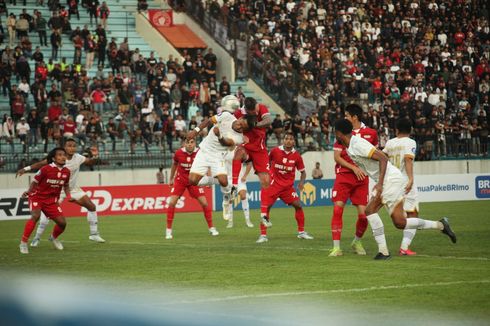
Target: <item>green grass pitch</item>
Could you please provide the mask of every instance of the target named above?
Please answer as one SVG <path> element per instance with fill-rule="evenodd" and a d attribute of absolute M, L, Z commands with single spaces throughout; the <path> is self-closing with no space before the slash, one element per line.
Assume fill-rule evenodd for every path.
<path fill-rule="evenodd" d="M 331 247 L 330 224 L 332 207 L 305 208 L 306 230 L 316 238 L 310 241 L 297 239 L 293 209 L 272 209 L 271 214 L 273 226 L 269 231 L 269 242 L 261 245 L 254 243 L 258 236 L 258 211 L 251 211 L 254 229 L 246 228 L 241 211 L 235 212 L 235 228 L 227 229 L 219 211 L 214 214 L 215 225 L 221 233 L 218 237 L 210 237 L 204 219 L 201 213 L 176 214 L 173 240 L 164 240 L 165 217 L 153 215 L 99 217 L 99 228 L 107 243 L 97 244 L 88 241 L 88 225 L 84 217 L 68 219 L 68 228 L 61 238 L 65 245 L 65 251 L 56 251 L 47 240 L 48 232 L 44 235 L 40 248 L 30 248 L 30 254 L 22 257 L 17 248 L 25 221 L 5 221 L 0 224 L 0 266 L 3 271 L 80 276 L 95 282 L 110 280 L 125 286 L 137 285 L 135 291 L 167 286 L 179 291 L 195 290 L 206 292 L 214 298 L 241 295 L 242 301 L 287 302 L 305 299 L 321 304 L 327 302 L 372 312 L 396 312 L 400 318 L 422 318 L 427 315 L 470 319 L 469 325 L 490 321 L 490 201 L 472 202 L 426 203 L 421 205 L 422 218 L 433 219 L 448 216 L 459 241 L 455 245 L 445 236 L 436 231 L 426 230 L 418 232 L 411 247 L 420 254 L 415 257 L 397 257 L 402 232 L 394 228 L 385 211 L 382 212 L 388 244 L 393 257 L 390 261 L 373 261 L 377 246 L 368 228 L 363 242 L 369 256 L 359 257 L 349 251 L 357 213 L 351 206 L 345 210 L 342 246 L 344 257 L 328 258 L 328 251 Z"/>

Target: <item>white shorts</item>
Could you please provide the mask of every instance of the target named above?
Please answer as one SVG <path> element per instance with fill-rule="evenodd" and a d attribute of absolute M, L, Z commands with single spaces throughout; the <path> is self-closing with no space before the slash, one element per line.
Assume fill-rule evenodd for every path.
<path fill-rule="evenodd" d="M 87 195 L 86 194 L 80 187 L 75 187 L 72 189 L 70 189 L 70 194 L 73 199 L 78 200 Z M 66 195 L 64 191 L 62 189 L 60 196 L 59 203 L 63 202 L 63 201 L 66 197 Z"/>
<path fill-rule="evenodd" d="M 381 197 L 382 202 L 388 211 L 391 216 L 394 209 L 398 204 L 404 200 L 405 196 L 405 186 L 407 181 L 405 179 L 396 177 L 392 178 L 388 177 L 385 181 L 383 187 L 383 191 Z"/>
<path fill-rule="evenodd" d="M 228 180 L 229 184 L 232 184 L 232 164 L 235 151 L 235 150 L 231 151 L 228 151 L 225 156 L 225 162 L 228 176 Z M 244 190 L 247 191 L 247 189 L 246 182 L 242 182 L 241 180 L 244 174 L 245 174 L 246 166 L 242 165 L 242 167 L 239 176 L 237 187 L 237 191 L 239 192 Z"/>
<path fill-rule="evenodd" d="M 215 177 L 219 175 L 227 175 L 227 170 L 225 164 L 225 153 L 220 152 L 216 153 L 207 153 L 201 150 L 197 154 L 190 169 L 190 173 L 195 173 L 203 176 L 207 174 L 209 169 L 211 172 L 211 176 Z"/>
<path fill-rule="evenodd" d="M 408 212 L 419 212 L 419 207 L 418 196 L 417 187 L 415 183 L 412 186 L 411 191 L 407 194 L 405 196 L 404 206 L 403 206 L 405 211 Z"/>

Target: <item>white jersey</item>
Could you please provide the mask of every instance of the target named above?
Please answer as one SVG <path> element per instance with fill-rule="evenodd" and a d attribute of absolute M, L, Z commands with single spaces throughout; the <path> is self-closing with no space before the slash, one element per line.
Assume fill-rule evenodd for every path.
<path fill-rule="evenodd" d="M 69 184 L 70 189 L 75 189 L 77 186 L 77 180 L 80 167 L 86 160 L 86 157 L 77 153 L 75 153 L 72 157 L 72 158 L 68 160 L 67 158 L 66 162 L 65 167 L 69 169 L 71 173 Z"/>
<path fill-rule="evenodd" d="M 214 128 L 219 128 L 220 133 L 223 137 L 228 139 L 232 139 L 236 145 L 242 144 L 244 140 L 243 138 L 243 134 L 235 131 L 232 127 L 233 122 L 237 120 L 235 116 L 228 112 L 224 111 L 218 115 L 212 117 L 216 119 L 216 125 L 210 130 L 208 134 L 199 145 L 201 151 L 213 154 L 224 153 L 230 150 L 228 146 L 223 146 L 219 141 L 218 137 L 214 133 Z"/>
<path fill-rule="evenodd" d="M 383 150 L 388 156 L 391 163 L 400 170 L 403 175 L 408 178 L 406 170 L 404 158 L 409 157 L 414 159 L 416 151 L 417 146 L 415 141 L 408 137 L 403 137 L 399 138 L 397 137 L 389 140 L 386 144 Z"/>
<path fill-rule="evenodd" d="M 376 149 L 370 142 L 360 137 L 352 136 L 350 142 L 348 149 L 347 147 L 347 152 L 354 162 L 371 177 L 374 181 L 378 182 L 379 178 L 379 165 L 378 161 L 371 159 L 372 156 Z M 385 181 L 392 177 L 398 177 L 402 178 L 401 172 L 388 161 L 385 177 Z"/>

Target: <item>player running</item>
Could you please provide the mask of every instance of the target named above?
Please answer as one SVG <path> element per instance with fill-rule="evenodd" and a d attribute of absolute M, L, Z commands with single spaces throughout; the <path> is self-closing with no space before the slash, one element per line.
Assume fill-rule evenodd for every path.
<path fill-rule="evenodd" d="M 246 181 L 249 174 L 252 168 L 252 163 L 247 161 L 245 169 L 241 169 L 239 181 L 237 187 L 238 198 L 239 198 L 241 202 L 246 224 L 248 228 L 253 228 L 253 224 L 250 220 L 249 203 L 248 198 Z M 225 200 L 223 196 L 223 215 L 224 219 L 228 221 L 227 228 L 233 228 L 233 203 L 234 199 Z M 234 151 L 229 151 L 225 159 L 225 163 L 227 168 L 228 176 L 228 181 L 230 185 L 232 182 L 232 163 L 234 156 Z"/>
<path fill-rule="evenodd" d="M 344 118 L 335 122 L 335 132 L 337 141 L 347 147 L 347 152 L 354 162 L 370 177 L 376 182 L 373 191 L 372 196 L 366 208 L 367 218 L 372 229 L 374 237 L 378 245 L 379 252 L 374 259 L 379 260 L 385 260 L 391 257 L 387 247 L 382 220 L 378 214 L 379 209 L 384 205 L 387 209 L 392 220 L 395 226 L 400 229 L 436 229 L 440 230 L 450 238 L 453 243 L 456 243 L 456 236 L 451 229 L 447 218 L 445 217 L 437 221 L 431 221 L 413 217 L 407 218 L 403 207 L 405 191 L 407 181 L 399 170 L 389 162 L 387 157 L 366 140 L 360 137 L 352 136 L 352 123 Z"/>
<path fill-rule="evenodd" d="M 397 121 L 396 126 L 396 130 L 397 136 L 387 142 L 383 150 L 383 152 L 387 154 L 391 163 L 399 169 L 403 175 L 408 180 L 405 189 L 405 198 L 403 207 L 408 217 L 418 217 L 419 208 L 417 188 L 414 182 L 413 168 L 416 149 L 416 142 L 412 139 L 410 137 L 412 126 L 409 119 L 404 118 Z M 399 252 L 400 255 L 416 255 L 416 252 L 410 250 L 409 247 L 416 233 L 417 229 L 404 229 L 402 242 Z"/>
<path fill-rule="evenodd" d="M 104 243 L 105 241 L 100 235 L 98 229 L 98 220 L 96 206 L 82 189 L 77 184 L 77 180 L 81 164 L 92 165 L 97 163 L 96 151 L 92 153 L 96 155 L 91 159 L 77 153 L 77 142 L 73 139 L 67 139 L 65 142 L 64 149 L 67 157 L 65 167 L 69 169 L 71 173 L 70 182 L 70 196 L 76 204 L 87 209 L 87 219 L 90 231 L 89 240 L 99 243 Z M 39 246 L 41 237 L 50 220 L 46 216 L 42 215 L 41 216 L 40 222 L 34 238 L 31 244 L 32 248 Z M 48 164 L 47 158 L 30 166 L 25 167 L 17 172 L 17 176 L 20 176 L 33 169 L 36 170 Z M 60 198 L 60 203 L 65 199 L 63 193 Z"/>
<path fill-rule="evenodd" d="M 294 183 L 296 170 L 300 171 L 301 175 L 298 188 L 302 192 L 306 176 L 305 167 L 302 157 L 294 148 L 295 143 L 294 134 L 288 131 L 283 138 L 283 145 L 273 148 L 270 153 L 271 169 L 272 181 L 270 187 L 262 189 L 263 197 L 262 195 L 261 210 L 262 222 L 260 226 L 261 233 L 256 243 L 263 243 L 268 241 L 267 232 L 267 228 L 272 226 L 269 217 L 270 209 L 279 197 L 285 204 L 295 207 L 295 218 L 297 222 L 298 230 L 297 238 L 309 240 L 314 238 L 304 230 L 304 213 L 297 193 L 294 187 Z"/>
<path fill-rule="evenodd" d="M 328 256 L 334 257 L 343 255 L 340 245 L 341 236 L 343 224 L 343 212 L 346 202 L 350 199 L 351 203 L 357 208 L 358 214 L 355 236 L 351 244 L 352 249 L 359 255 L 366 255 L 366 252 L 362 244 L 361 239 L 367 228 L 368 220 L 367 222 L 365 211 L 369 195 L 369 179 L 366 175 L 352 160 L 347 153 L 346 147 L 336 141 L 332 149 L 334 149 L 335 171 L 336 176 L 333 187 L 332 200 L 334 204 L 331 226 L 333 243 L 333 248 Z M 374 146 L 378 147 L 378 138 L 376 130 L 366 127 L 361 121 L 363 111 L 361 107 L 355 104 L 349 104 L 345 110 L 345 118 L 351 122 L 353 126 L 353 135 L 359 136 L 367 140 Z"/>
<path fill-rule="evenodd" d="M 66 195 L 71 201 L 69 184 L 70 176 L 70 170 L 64 166 L 66 162 L 66 154 L 64 149 L 58 147 L 51 150 L 47 157 L 48 165 L 43 166 L 36 174 L 29 188 L 23 195 L 24 198 L 28 197 L 31 214 L 31 218 L 26 222 L 22 238 L 19 246 L 21 254 L 28 254 L 28 240 L 36 225 L 42 212 L 50 219 L 54 220 L 56 224 L 49 239 L 57 250 L 63 250 L 63 246 L 58 239 L 59 235 L 62 234 L 66 227 L 66 222 L 61 208 L 58 203 L 62 187 Z"/>
<path fill-rule="evenodd" d="M 212 216 L 212 208 L 207 201 L 202 187 L 189 184 L 189 172 L 196 156 L 198 150 L 194 139 L 186 139 L 183 147 L 175 152 L 173 159 L 173 163 L 171 168 L 169 185 L 172 186 L 170 199 L 168 203 L 167 216 L 167 225 L 165 237 L 168 240 L 173 239 L 172 227 L 175 211 L 175 207 L 179 199 L 185 191 L 187 189 L 191 197 L 197 200 L 201 206 L 208 226 L 209 233 L 213 236 L 217 236 L 220 234 L 213 225 Z"/>
<path fill-rule="evenodd" d="M 238 118 L 248 115 L 253 115 L 257 117 L 257 122 L 256 126 L 245 131 L 244 134 L 248 141 L 245 145 L 237 147 L 232 165 L 232 179 L 233 191 L 237 189 L 238 185 L 239 177 L 242 166 L 242 162 L 247 161 L 251 161 L 255 172 L 258 176 L 262 189 L 266 189 L 270 184 L 269 158 L 267 148 L 265 144 L 266 132 L 272 122 L 269 111 L 265 105 L 257 103 L 255 99 L 251 97 L 246 97 L 244 103 L 244 108 L 235 111 L 235 116 Z M 262 190 L 261 195 L 261 203 L 263 203 L 263 196 L 264 192 Z"/>

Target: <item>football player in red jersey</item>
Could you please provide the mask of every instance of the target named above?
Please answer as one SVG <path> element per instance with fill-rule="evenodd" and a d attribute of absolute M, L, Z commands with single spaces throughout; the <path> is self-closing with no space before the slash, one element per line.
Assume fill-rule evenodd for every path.
<path fill-rule="evenodd" d="M 261 233 L 256 243 L 263 243 L 268 241 L 267 234 L 267 227 L 271 227 L 272 225 L 269 219 L 269 213 L 271 208 L 279 197 L 287 205 L 295 207 L 295 217 L 298 227 L 298 238 L 310 240 L 314 238 L 304 231 L 304 213 L 297 193 L 294 187 L 294 183 L 296 170 L 301 171 L 301 177 L 297 188 L 302 192 L 306 175 L 305 169 L 302 157 L 294 148 L 295 141 L 293 133 L 287 132 L 284 137 L 283 145 L 273 148 L 270 153 L 270 159 L 272 180 L 270 185 L 267 189 L 262 189 L 261 202 L 261 210 L 262 222 L 260 226 Z"/>
<path fill-rule="evenodd" d="M 254 128 L 244 131 L 244 135 L 249 141 L 242 146 L 238 146 L 232 164 L 232 182 L 233 188 L 232 192 L 236 190 L 240 173 L 242 166 L 242 162 L 247 161 L 251 161 L 256 174 L 258 175 L 262 189 L 268 188 L 270 184 L 269 163 L 269 155 L 265 144 L 266 132 L 272 122 L 268 109 L 265 105 L 257 103 L 255 99 L 251 97 L 247 97 L 244 102 L 244 107 L 235 111 L 235 117 L 239 118 L 248 115 L 253 115 L 257 116 L 257 123 Z"/>
<path fill-rule="evenodd" d="M 212 236 L 216 236 L 220 234 L 213 225 L 212 216 L 212 207 L 207 202 L 204 192 L 204 188 L 194 185 L 189 184 L 189 173 L 193 162 L 198 151 L 196 144 L 195 139 L 186 139 L 183 147 L 175 152 L 171 169 L 169 185 L 173 186 L 171 190 L 171 195 L 167 211 L 167 218 L 166 239 L 173 239 L 172 227 L 175 211 L 175 207 L 179 199 L 185 191 L 187 189 L 191 197 L 197 199 L 203 210 L 206 221 L 208 225 L 208 230 Z"/>
<path fill-rule="evenodd" d="M 366 253 L 362 245 L 361 239 L 367 228 L 368 223 L 365 212 L 366 206 L 368 202 L 369 192 L 369 179 L 366 175 L 352 160 L 347 153 L 345 146 L 335 141 L 334 148 L 334 158 L 336 163 L 335 168 L 336 177 L 333 188 L 332 199 L 334 205 L 333 214 L 331 222 L 333 245 L 330 256 L 334 257 L 343 255 L 340 245 L 341 234 L 343 223 L 342 219 L 344 207 L 349 198 L 353 205 L 357 207 L 358 217 L 356 224 L 356 231 L 354 239 L 351 244 L 353 250 L 360 255 L 365 255 Z M 376 130 L 366 127 L 361 121 L 363 112 L 361 106 L 354 104 L 349 104 L 345 110 L 345 118 L 351 122 L 353 126 L 353 135 L 359 136 L 367 140 L 377 148 L 378 142 L 378 138 Z"/>
<path fill-rule="evenodd" d="M 57 237 L 65 230 L 66 222 L 61 208 L 58 203 L 62 187 L 67 197 L 71 201 L 69 185 L 70 175 L 70 170 L 64 166 L 66 161 L 66 153 L 63 148 L 57 147 L 48 154 L 47 159 L 50 164 L 41 168 L 34 177 L 29 189 L 23 195 L 23 197 L 28 197 L 31 214 L 31 218 L 26 222 L 20 246 L 20 252 L 23 254 L 29 254 L 27 242 L 39 219 L 42 211 L 48 218 L 54 220 L 56 224 L 50 238 L 55 248 L 59 250 L 63 250 L 63 246 Z"/>

